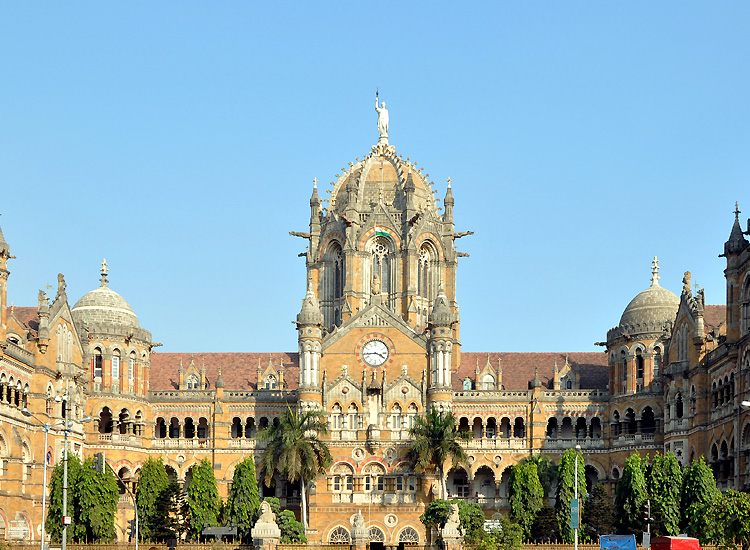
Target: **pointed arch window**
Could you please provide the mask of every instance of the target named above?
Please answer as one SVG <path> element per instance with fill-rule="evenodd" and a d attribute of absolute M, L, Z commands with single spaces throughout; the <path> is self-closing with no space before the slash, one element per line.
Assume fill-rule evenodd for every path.
<path fill-rule="evenodd" d="M 377 237 L 373 242 L 371 247 L 372 263 L 372 277 L 373 293 L 377 293 L 377 286 L 379 286 L 380 293 L 385 294 L 390 294 L 391 290 L 391 269 L 390 260 L 391 248 L 390 243 L 385 237 Z"/>
<path fill-rule="evenodd" d="M 187 385 L 187 389 L 199 389 L 199 380 L 197 376 L 195 375 L 190 375 L 188 378 Z"/>
<path fill-rule="evenodd" d="M 120 351 L 116 349 L 113 353 L 112 362 L 112 369 L 111 373 L 112 379 L 112 385 L 119 385 L 120 371 Z"/>
<path fill-rule="evenodd" d="M 273 390 L 277 389 L 277 380 L 275 376 L 271 374 L 266 377 L 265 381 L 264 386 L 266 390 Z"/>
<path fill-rule="evenodd" d="M 439 284 L 439 273 L 438 264 L 439 256 L 437 251 L 431 242 L 425 242 L 420 246 L 418 258 L 418 272 L 417 283 L 418 295 L 430 301 L 434 300 Z"/>

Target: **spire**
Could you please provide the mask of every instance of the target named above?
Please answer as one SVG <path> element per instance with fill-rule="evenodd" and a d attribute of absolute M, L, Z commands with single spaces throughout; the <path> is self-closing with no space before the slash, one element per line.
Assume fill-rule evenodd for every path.
<path fill-rule="evenodd" d="M 659 286 L 658 280 L 660 279 L 658 274 L 659 268 L 658 264 L 659 262 L 657 256 L 654 256 L 652 263 L 652 268 L 651 266 L 652 273 L 651 282 L 652 282 L 651 286 Z"/>
<path fill-rule="evenodd" d="M 733 254 L 737 254 L 743 250 L 748 245 L 748 241 L 745 238 L 742 231 L 739 220 L 739 215 L 740 213 L 737 201 L 736 203 L 734 214 L 735 214 L 735 218 L 729 239 L 725 244 L 724 251 L 724 255 Z"/>
<path fill-rule="evenodd" d="M 1 226 L 0 228 L 0 254 L 3 255 L 9 255 L 9 246 L 7 242 L 5 241 L 4 237 Z"/>
<path fill-rule="evenodd" d="M 445 197 L 443 202 L 444 202 L 445 211 L 444 212 L 444 221 L 449 223 L 453 223 L 453 212 L 454 200 L 452 192 L 451 181 L 450 177 L 447 180 L 447 188 Z"/>
<path fill-rule="evenodd" d="M 215 388 L 224 388 L 225 384 L 224 380 L 222 376 L 222 371 L 220 366 L 218 369 L 218 373 L 217 378 L 215 382 Z"/>
<path fill-rule="evenodd" d="M 108 271 L 108 265 L 106 261 L 106 258 L 104 258 L 101 264 L 102 266 L 100 270 L 101 274 L 100 280 L 101 282 L 101 287 L 107 287 L 107 283 L 109 282 L 107 277 Z"/>

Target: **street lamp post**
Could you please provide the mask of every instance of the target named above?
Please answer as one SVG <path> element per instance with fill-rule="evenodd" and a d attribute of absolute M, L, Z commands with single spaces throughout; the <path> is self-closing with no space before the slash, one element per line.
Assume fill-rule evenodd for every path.
<path fill-rule="evenodd" d="M 44 550 L 45 542 L 46 501 L 47 487 L 47 472 L 48 460 L 47 456 L 48 440 L 48 434 L 50 429 L 63 424 L 63 422 L 61 421 L 51 424 L 43 422 L 25 407 L 22 410 L 22 414 L 25 416 L 34 418 L 41 423 L 45 431 L 44 448 L 43 486 L 41 533 L 41 550 Z"/>

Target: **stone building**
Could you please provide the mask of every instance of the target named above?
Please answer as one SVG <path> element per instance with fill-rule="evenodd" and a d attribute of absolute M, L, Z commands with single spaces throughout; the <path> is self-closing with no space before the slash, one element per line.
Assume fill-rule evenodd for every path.
<path fill-rule="evenodd" d="M 123 481 L 118 520 L 119 538 L 134 511 L 124 486 L 134 489 L 144 460 L 160 455 L 174 474 L 187 483 L 193 465 L 205 457 L 213 463 L 221 494 L 226 497 L 236 463 L 248 456 L 259 458 L 263 448 L 255 436 L 288 406 L 321 410 L 329 417 L 332 466 L 310 485 L 310 539 L 345 543 L 352 537 L 351 518 L 361 510 L 372 542 L 388 544 L 425 542 L 425 531 L 418 519 L 440 484 L 434 472 L 416 473 L 406 458 L 410 427 L 427 409 L 451 410 L 474 438 L 466 445 L 469 462 L 445 467 L 450 496 L 475 500 L 489 513 L 506 510 L 509 467 L 533 452 L 556 458 L 577 443 L 584 449 L 587 483 L 615 485 L 630 452 L 674 451 L 683 463 L 704 454 L 715 470 L 720 488 L 738 488 L 750 483 L 750 416 L 740 405 L 750 385 L 750 248 L 740 225 L 738 209 L 725 249 L 726 305 L 706 305 L 702 289 L 693 294 L 688 271 L 680 297 L 659 285 L 658 260 L 654 259 L 650 286 L 633 298 L 602 344 L 604 351 L 591 353 L 508 353 L 463 351 L 460 343 L 456 240 L 471 233 L 454 227 L 454 199 L 450 179 L 440 210 L 428 174 L 391 146 L 381 118 L 379 142 L 336 177 L 325 209 L 315 182 L 310 200 L 309 231 L 293 233 L 307 240 L 307 288 L 296 320 L 297 350 L 287 353 L 156 353 L 151 333 L 143 328 L 126 300 L 110 288 L 106 261 L 102 263 L 100 284 L 70 307 L 62 274 L 53 300 L 40 290 L 37 307 L 16 307 L 7 304 L 9 246 L 0 234 L 0 537 L 39 540 L 45 456 L 52 467 L 63 455 L 63 421 L 70 422 L 70 451 L 83 456 L 101 452 Z M 299 486 L 277 477 L 262 493 L 280 497 L 282 505 L 299 511 Z"/>

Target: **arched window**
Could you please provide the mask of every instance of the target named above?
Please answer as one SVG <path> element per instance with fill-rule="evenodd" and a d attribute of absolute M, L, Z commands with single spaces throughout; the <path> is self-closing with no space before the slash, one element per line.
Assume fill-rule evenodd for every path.
<path fill-rule="evenodd" d="M 113 353 L 112 360 L 111 378 L 111 382 L 114 387 L 119 387 L 120 373 L 120 360 L 121 358 L 120 351 L 116 349 Z"/>
<path fill-rule="evenodd" d="M 654 379 L 658 378 L 661 367 L 662 358 L 661 351 L 661 347 L 654 347 L 653 368 L 653 377 Z"/>
<path fill-rule="evenodd" d="M 351 543 L 351 538 L 348 530 L 344 526 L 340 526 L 331 531 L 329 538 L 329 542 L 332 544 L 338 544 L 347 545 Z"/>
<path fill-rule="evenodd" d="M 644 377 L 644 360 L 641 349 L 636 349 L 636 378 L 642 380 Z"/>
<path fill-rule="evenodd" d="M 267 390 L 273 390 L 277 389 L 277 381 L 276 377 L 272 374 L 270 374 L 265 378 L 264 387 Z"/>
<path fill-rule="evenodd" d="M 322 312 L 326 326 L 340 325 L 342 321 L 341 314 L 344 298 L 344 291 L 346 283 L 346 259 L 343 253 L 341 245 L 338 241 L 332 241 L 325 252 L 320 295 Z"/>
<path fill-rule="evenodd" d="M 419 544 L 419 534 L 414 528 L 410 527 L 406 527 L 400 532 L 399 537 L 399 543 L 410 544 Z"/>
<path fill-rule="evenodd" d="M 391 411 L 391 415 L 390 422 L 392 429 L 398 430 L 402 428 L 401 421 L 401 416 L 402 410 L 399 404 L 397 403 L 393 405 Z"/>
<path fill-rule="evenodd" d="M 412 402 L 407 409 L 407 420 L 408 428 L 410 429 L 414 427 L 415 422 L 418 412 L 417 406 Z"/>
<path fill-rule="evenodd" d="M 360 424 L 361 420 L 360 418 L 358 409 L 356 405 L 352 403 L 349 407 L 348 412 L 348 425 L 349 429 L 355 430 L 361 428 Z"/>
<path fill-rule="evenodd" d="M 418 259 L 418 295 L 432 302 L 437 294 L 437 288 L 439 285 L 439 276 L 438 261 L 439 257 L 433 245 L 429 242 L 425 242 L 420 247 Z"/>
<path fill-rule="evenodd" d="M 129 357 L 128 366 L 128 379 L 130 391 L 132 391 L 134 382 L 135 370 L 135 365 L 136 357 L 135 352 L 131 352 Z"/>
<path fill-rule="evenodd" d="M 491 374 L 487 373 L 488 374 L 485 374 L 482 380 L 482 389 L 485 390 L 494 390 L 495 388 L 495 380 L 493 376 Z"/>
<path fill-rule="evenodd" d="M 195 375 L 193 374 L 188 377 L 187 385 L 187 389 L 199 389 L 199 378 Z"/>
<path fill-rule="evenodd" d="M 743 283 L 740 300 L 741 335 L 749 333 L 750 331 L 750 275 L 747 275 Z"/>
<path fill-rule="evenodd" d="M 378 285 L 381 294 L 391 294 L 391 275 L 390 262 L 391 248 L 389 240 L 384 237 L 376 237 L 371 246 L 372 277 L 371 281 L 373 293 L 377 293 Z"/>
<path fill-rule="evenodd" d="M 92 365 L 94 380 L 101 383 L 103 361 L 102 352 L 98 347 L 94 349 L 94 354 L 92 360 Z"/>
<path fill-rule="evenodd" d="M 331 424 L 332 429 L 336 429 L 337 430 L 342 428 L 342 407 L 337 403 L 332 407 Z"/>
<path fill-rule="evenodd" d="M 369 538 L 370 542 L 385 542 L 385 536 L 383 532 L 380 528 L 374 526 L 369 528 Z"/>
<path fill-rule="evenodd" d="M 676 395 L 675 404 L 675 416 L 678 420 L 682 418 L 684 413 L 683 408 L 683 402 L 682 397 L 680 392 L 679 391 Z"/>

